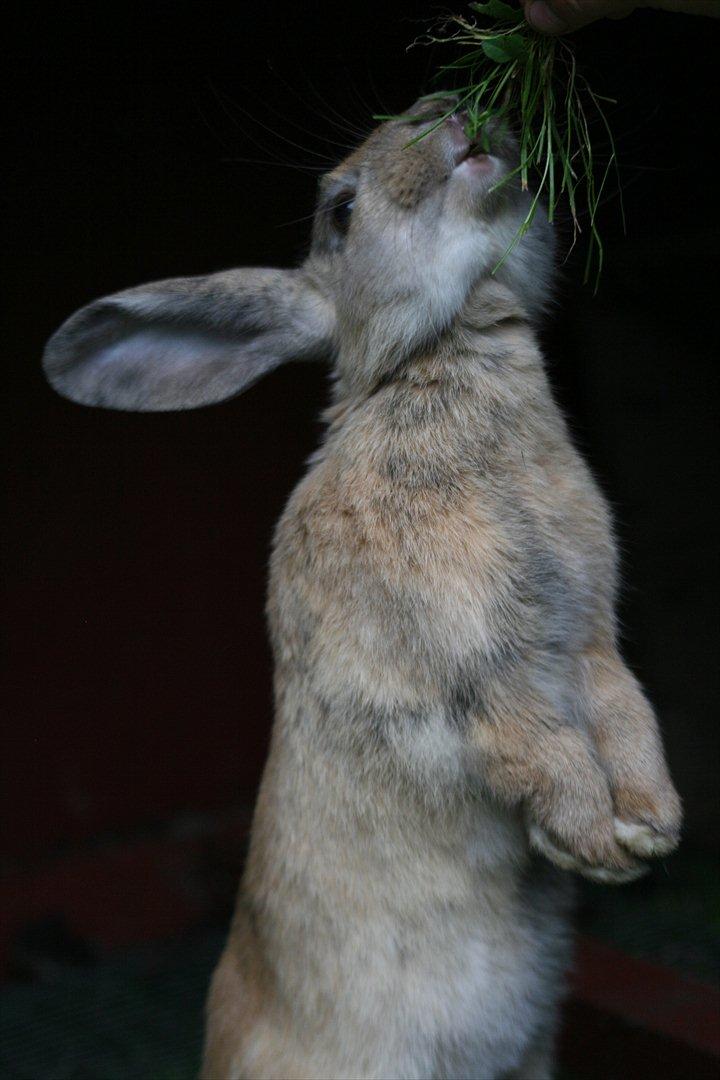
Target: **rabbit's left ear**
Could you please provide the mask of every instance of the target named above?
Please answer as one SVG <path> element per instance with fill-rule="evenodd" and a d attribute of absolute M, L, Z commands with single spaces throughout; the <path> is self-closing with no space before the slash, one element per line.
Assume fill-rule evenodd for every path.
<path fill-rule="evenodd" d="M 43 363 L 48 380 L 59 393 L 81 404 L 133 411 L 161 411 L 187 409 L 214 403 L 237 394 L 265 373 L 287 360 L 326 355 L 331 352 L 335 318 L 332 303 L 324 297 L 314 277 L 303 270 L 237 269 L 205 277 L 173 279 L 130 289 L 98 300 L 79 310 L 55 333 L 46 346 Z"/>

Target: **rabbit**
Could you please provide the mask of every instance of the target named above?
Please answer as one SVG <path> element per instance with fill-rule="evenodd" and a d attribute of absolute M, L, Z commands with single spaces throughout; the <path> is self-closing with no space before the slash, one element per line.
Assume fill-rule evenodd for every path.
<path fill-rule="evenodd" d="M 565 972 L 570 962 L 573 872 L 603 883 L 630 881 L 642 872 L 645 858 L 669 853 L 678 843 L 681 813 L 651 706 L 617 651 L 617 557 L 607 505 L 573 443 L 549 388 L 536 331 L 553 291 L 553 231 L 541 214 L 518 242 L 530 197 L 513 174 L 518 152 L 510 134 L 489 127 L 482 145 L 470 140 L 455 100 L 421 100 L 405 116 L 385 122 L 321 181 L 309 256 L 297 269 L 243 269 L 140 286 L 92 303 L 71 317 L 49 341 L 43 364 L 57 391 L 82 404 L 132 410 L 184 410 L 229 398 L 287 359 L 327 358 L 334 370 L 324 438 L 282 514 L 273 543 L 267 610 L 275 663 L 275 720 L 234 921 L 208 995 L 204 1080 L 547 1078 L 552 1075 Z"/>

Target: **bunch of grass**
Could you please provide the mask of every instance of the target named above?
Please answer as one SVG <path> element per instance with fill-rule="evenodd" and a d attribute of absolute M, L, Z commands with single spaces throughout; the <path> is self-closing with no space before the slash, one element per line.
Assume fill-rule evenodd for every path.
<path fill-rule="evenodd" d="M 482 144 L 488 119 L 517 131 L 521 163 L 500 184 L 519 174 L 523 189 L 535 188 L 527 215 L 503 259 L 529 229 L 539 207 L 544 201 L 551 222 L 564 200 L 572 223 L 571 251 L 584 227 L 588 232 L 584 280 L 593 279 L 596 287 L 603 265 L 603 247 L 597 224 L 598 208 L 612 171 L 617 172 L 616 146 L 602 105 L 612 100 L 596 93 L 578 70 L 572 48 L 566 39 L 539 34 L 528 25 L 521 9 L 501 0 L 470 3 L 474 16 L 457 16 L 423 39 L 429 43 L 450 44 L 462 50 L 457 58 L 442 66 L 437 76 L 460 84 L 452 87 L 468 117 L 466 135 Z M 603 164 L 599 168 L 591 134 L 598 124 L 606 144 Z M 447 90 L 427 97 L 446 97 Z"/>

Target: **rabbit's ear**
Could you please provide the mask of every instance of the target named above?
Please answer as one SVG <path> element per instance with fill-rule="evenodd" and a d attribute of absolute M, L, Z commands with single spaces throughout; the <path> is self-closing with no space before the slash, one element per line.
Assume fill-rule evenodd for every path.
<path fill-rule="evenodd" d="M 210 404 L 236 395 L 259 377 L 286 360 L 324 355 L 332 350 L 334 307 L 322 294 L 315 279 L 304 270 L 239 269 L 205 277 L 173 279 L 130 289 L 99 300 L 79 310 L 55 333 L 46 346 L 43 363 L 48 380 L 59 393 L 81 404 L 133 411 L 160 411 L 186 409 Z"/>

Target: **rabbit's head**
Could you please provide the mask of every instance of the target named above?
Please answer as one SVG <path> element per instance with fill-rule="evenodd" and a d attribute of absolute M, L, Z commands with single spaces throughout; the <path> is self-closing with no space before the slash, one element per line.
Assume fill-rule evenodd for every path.
<path fill-rule="evenodd" d="M 406 116 L 383 123 L 349 157 L 322 179 L 309 256 L 298 270 L 239 269 L 199 278 L 173 279 L 135 288 L 95 301 L 75 314 L 50 338 L 43 361 L 49 380 L 60 393 L 84 404 L 145 411 L 190 408 L 229 398 L 284 360 L 316 356 L 335 357 L 341 387 L 357 393 L 371 388 L 415 349 L 429 346 L 461 317 L 469 301 L 490 284 L 517 315 L 536 316 L 548 297 L 552 264 L 552 234 L 540 213 L 528 233 L 513 245 L 531 199 L 512 174 L 518 154 L 512 137 L 490 126 L 480 145 L 467 139 L 463 114 L 446 115 L 452 100 L 420 100 Z"/>

